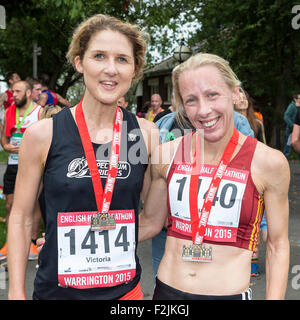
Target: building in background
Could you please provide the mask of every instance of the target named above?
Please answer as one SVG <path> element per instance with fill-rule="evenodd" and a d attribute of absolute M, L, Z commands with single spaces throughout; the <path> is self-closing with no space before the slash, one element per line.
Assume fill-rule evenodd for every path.
<path fill-rule="evenodd" d="M 173 56 L 159 62 L 153 66 L 149 67 L 144 70 L 144 75 L 143 79 L 139 82 L 138 87 L 136 91 L 137 103 L 137 110 L 139 111 L 146 101 L 150 101 L 152 94 L 159 93 L 163 101 L 163 107 L 166 108 L 171 105 L 172 84 L 171 75 L 173 69 L 178 63 Z"/>
<path fill-rule="evenodd" d="M 190 56 L 200 51 L 204 47 L 205 43 L 201 43 L 190 49 L 184 45 L 183 39 L 181 39 L 180 45 L 175 49 L 173 55 L 159 62 L 154 65 L 149 67 L 144 70 L 144 76 L 142 80 L 138 83 L 137 88 L 135 92 L 137 104 L 137 112 L 141 111 L 142 107 L 146 102 L 151 100 L 152 94 L 159 93 L 163 101 L 162 108 L 167 109 L 171 105 L 172 87 L 172 77 L 171 79 L 172 71 L 176 65 L 184 61 Z"/>

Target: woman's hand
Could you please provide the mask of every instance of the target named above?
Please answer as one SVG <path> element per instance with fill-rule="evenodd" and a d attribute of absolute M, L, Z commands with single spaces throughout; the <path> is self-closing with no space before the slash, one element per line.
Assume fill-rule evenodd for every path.
<path fill-rule="evenodd" d="M 37 244 L 37 250 L 39 254 L 42 249 L 45 242 L 45 233 L 43 233 L 42 236 L 43 236 L 42 238 L 38 238 L 36 242 Z"/>

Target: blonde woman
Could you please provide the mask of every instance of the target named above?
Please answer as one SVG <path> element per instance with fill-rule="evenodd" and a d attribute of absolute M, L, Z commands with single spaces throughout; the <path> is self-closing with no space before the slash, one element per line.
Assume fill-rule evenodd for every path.
<path fill-rule="evenodd" d="M 40 120 L 50 118 L 55 114 L 56 114 L 62 110 L 62 107 L 61 107 L 57 105 L 48 105 L 44 107 L 43 107 L 40 114 L 39 119 Z"/>
<path fill-rule="evenodd" d="M 152 157 L 152 182 L 144 210 L 140 217 L 140 226 L 139 241 L 146 240 L 159 232 L 168 216 L 168 231 L 165 252 L 158 270 L 154 299 L 188 299 L 251 299 L 250 280 L 250 269 L 252 254 L 257 244 L 260 223 L 265 206 L 269 229 L 266 247 L 266 299 L 284 299 L 289 269 L 288 208 L 289 166 L 282 153 L 271 148 L 251 137 L 246 137 L 235 129 L 233 122 L 234 103 L 238 101 L 240 82 L 229 66 L 228 62 L 218 56 L 200 53 L 192 57 L 175 69 L 173 73 L 173 83 L 177 111 L 184 128 L 189 121 L 198 131 L 158 146 Z"/>

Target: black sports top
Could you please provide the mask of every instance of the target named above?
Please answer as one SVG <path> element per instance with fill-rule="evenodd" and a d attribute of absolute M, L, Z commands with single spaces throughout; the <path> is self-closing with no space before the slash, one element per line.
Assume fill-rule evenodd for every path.
<path fill-rule="evenodd" d="M 136 265 L 135 276 L 128 282 L 112 286 L 81 289 L 70 287 L 63 287 L 58 285 L 58 213 L 65 212 L 97 211 L 96 203 L 92 184 L 77 126 L 69 109 L 65 108 L 53 117 L 53 136 L 45 166 L 43 178 L 43 190 L 39 199 L 45 226 L 45 237 L 46 241 L 39 256 L 39 266 L 35 281 L 33 299 L 90 299 L 118 299 L 131 290 L 137 285 L 140 279 L 141 269 L 136 252 L 138 239 L 138 207 L 144 176 L 148 161 L 147 149 L 135 115 L 122 108 L 123 118 L 121 147 L 118 172 L 111 204 L 110 210 L 130 210 L 134 213 L 135 223 L 132 228 L 135 248 L 132 258 Z M 110 154 L 111 142 L 101 145 L 93 143 L 103 188 L 105 184 L 107 172 L 107 166 Z M 99 236 L 97 241 L 96 260 L 99 256 L 99 251 L 103 255 L 104 247 L 102 243 L 105 237 Z M 122 233 L 116 241 L 117 246 L 129 246 Z M 92 239 L 85 239 L 84 248 L 91 249 Z M 104 258 L 99 258 L 102 262 L 101 267 L 105 268 Z"/>

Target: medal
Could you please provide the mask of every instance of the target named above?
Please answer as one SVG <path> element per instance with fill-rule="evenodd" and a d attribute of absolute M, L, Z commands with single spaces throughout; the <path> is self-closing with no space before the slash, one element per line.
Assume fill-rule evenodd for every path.
<path fill-rule="evenodd" d="M 114 229 L 116 228 L 116 222 L 114 217 L 109 212 L 113 192 L 117 174 L 120 150 L 122 126 L 122 110 L 117 106 L 114 123 L 111 152 L 108 172 L 104 190 L 103 192 L 101 179 L 97 165 L 94 151 L 84 117 L 82 106 L 83 98 L 78 105 L 75 112 L 75 116 L 84 151 L 91 176 L 98 212 L 98 214 L 91 217 L 91 230 L 94 231 Z"/>
<path fill-rule="evenodd" d="M 116 222 L 115 218 L 113 214 L 105 213 L 101 213 L 99 212 L 98 214 L 94 215 L 91 216 L 91 231 L 100 231 L 104 230 L 115 229 L 116 227 Z"/>
<path fill-rule="evenodd" d="M 239 135 L 237 130 L 234 128 L 233 134 L 228 144 L 216 169 L 208 190 L 206 194 L 199 218 L 198 199 L 198 188 L 200 172 L 199 163 L 199 152 L 197 152 L 197 145 L 201 142 L 197 140 L 196 145 L 196 149 L 193 161 L 193 170 L 191 176 L 189 195 L 191 222 L 191 226 L 193 243 L 188 249 L 184 244 L 183 248 L 182 257 L 183 261 L 212 262 L 212 247 L 207 248 L 203 246 L 203 242 L 207 224 L 213 203 L 223 176 L 229 163 L 238 142 Z"/>
<path fill-rule="evenodd" d="M 20 112 L 18 107 L 16 107 L 16 122 L 17 132 L 20 133 L 21 133 L 21 128 L 27 116 L 30 112 L 33 107 L 33 103 L 31 100 L 31 102 L 27 109 L 26 109 L 21 122 L 19 120 L 19 112 Z"/>
<path fill-rule="evenodd" d="M 190 247 L 183 246 L 182 259 L 184 261 L 189 261 L 194 262 L 192 261 L 203 262 L 211 262 L 212 260 L 212 249 L 211 247 L 207 248 L 203 245 L 191 244 Z"/>

